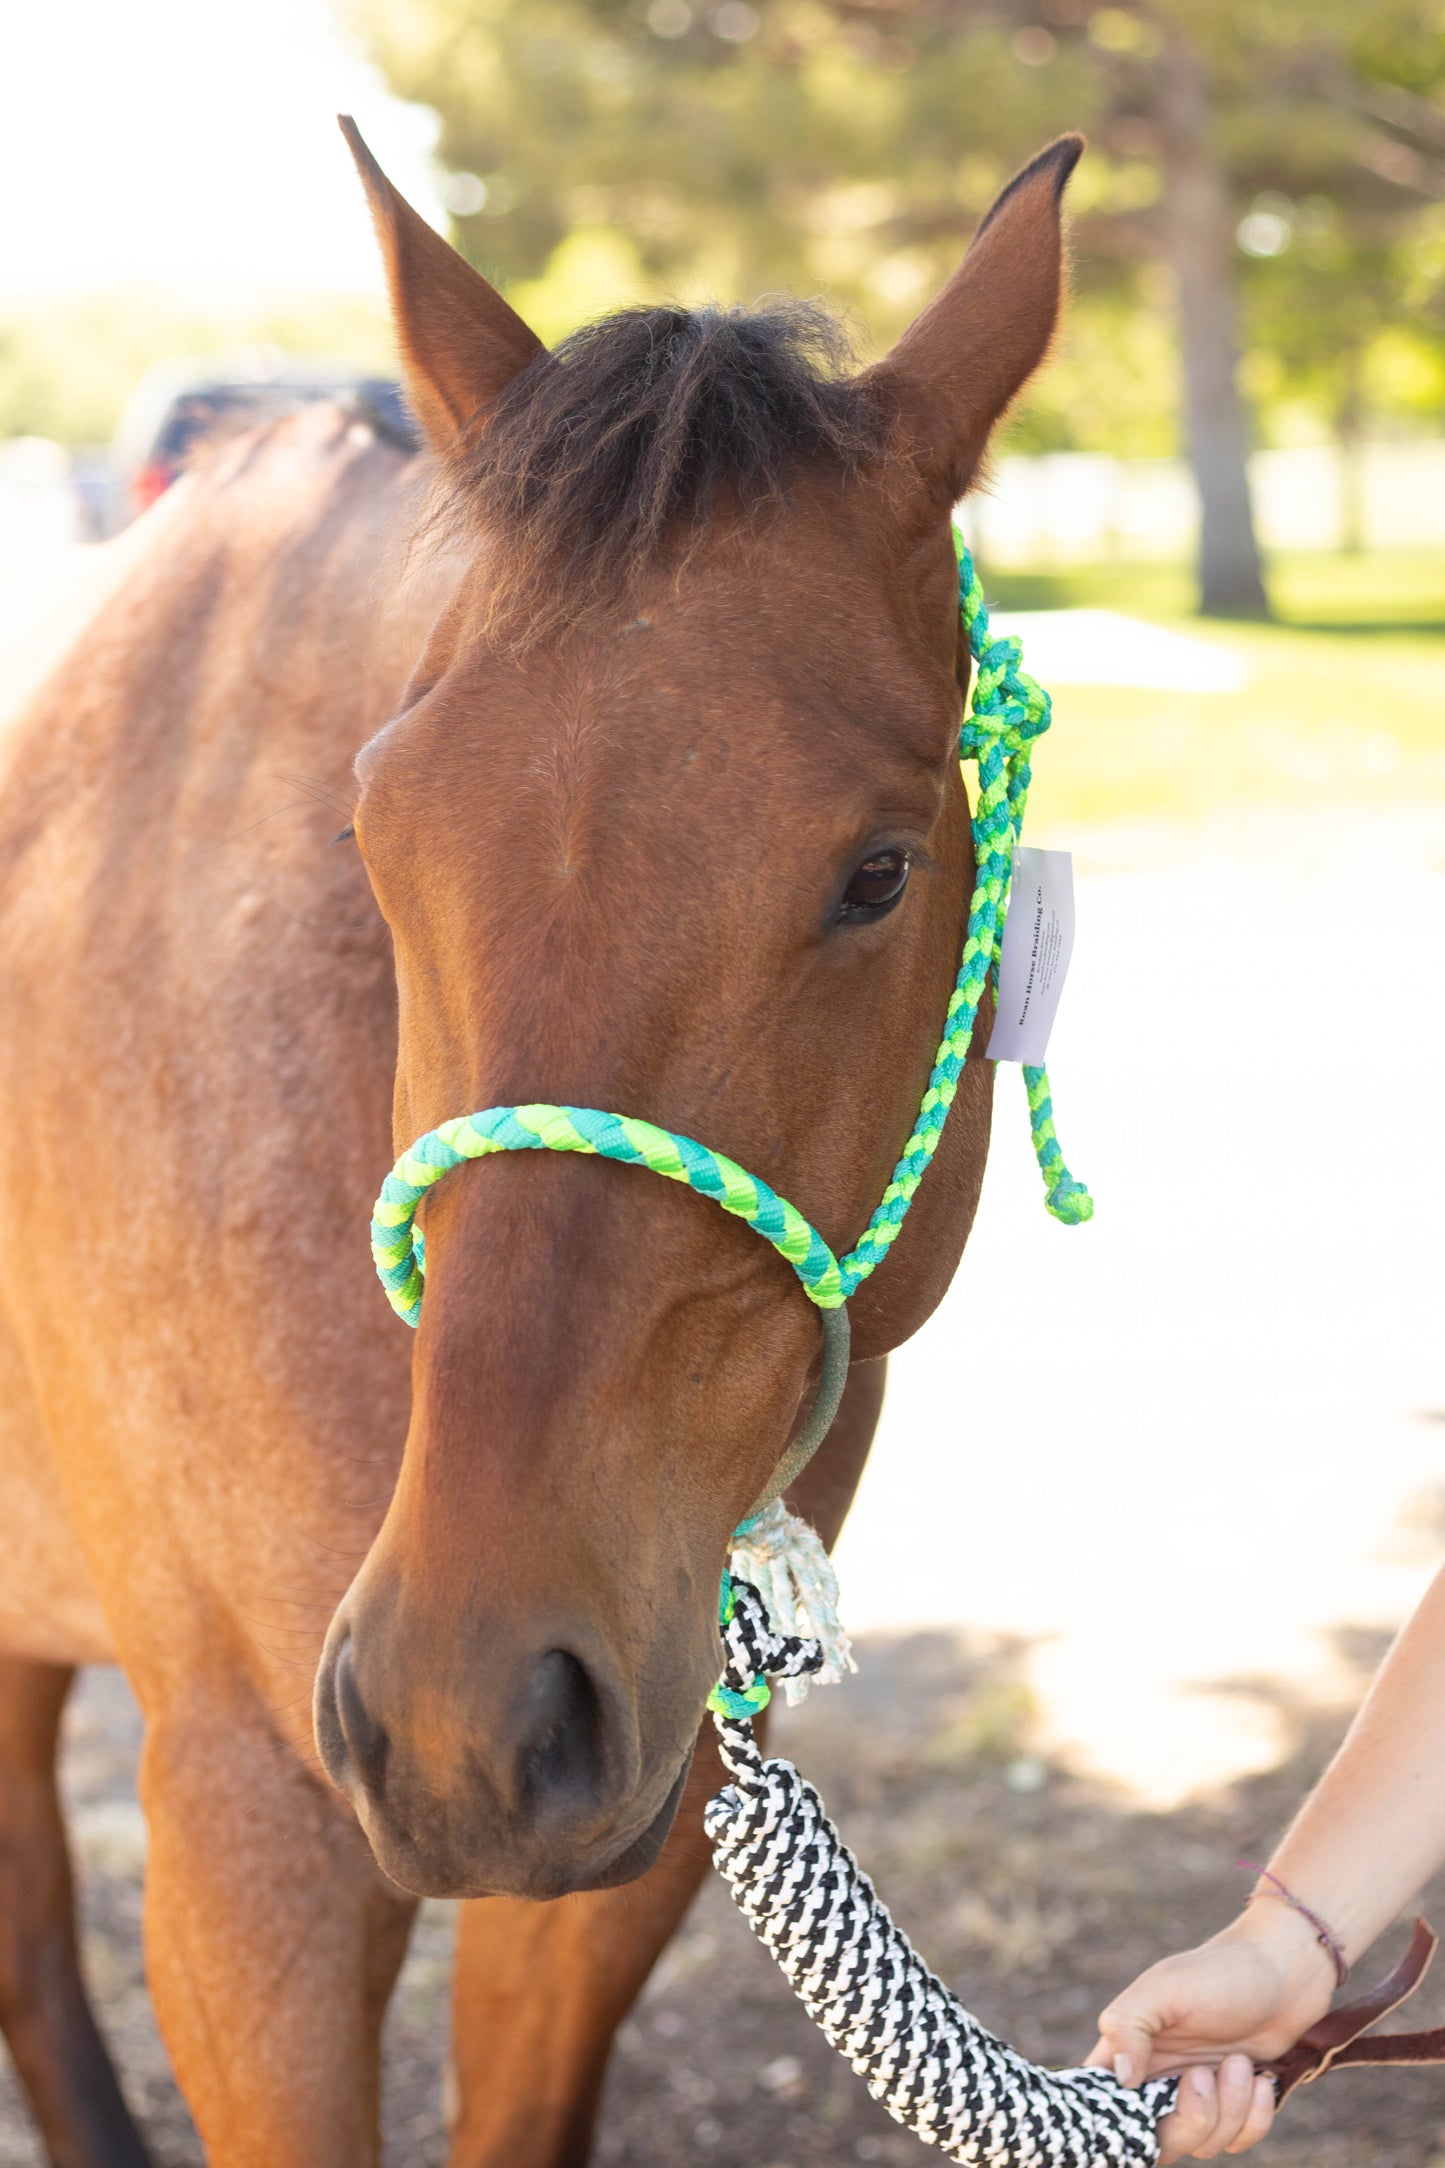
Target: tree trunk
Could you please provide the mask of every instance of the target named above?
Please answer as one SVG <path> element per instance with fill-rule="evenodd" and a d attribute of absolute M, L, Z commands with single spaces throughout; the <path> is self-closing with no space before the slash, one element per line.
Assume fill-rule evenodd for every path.
<path fill-rule="evenodd" d="M 1357 350 L 1347 358 L 1345 380 L 1335 413 L 1335 430 L 1340 469 L 1341 508 L 1340 545 L 1344 553 L 1359 555 L 1365 547 L 1364 406 L 1361 357 Z"/>
<path fill-rule="evenodd" d="M 1247 471 L 1248 423 L 1237 381 L 1234 275 L 1234 217 L 1227 182 L 1210 143 L 1209 83 L 1202 60 L 1177 31 L 1170 30 L 1159 62 L 1160 118 L 1162 125 L 1166 246 L 1177 286 L 1187 446 L 1200 504 L 1199 586 L 1201 611 L 1212 616 L 1267 616 L 1269 612 L 1255 532 Z"/>

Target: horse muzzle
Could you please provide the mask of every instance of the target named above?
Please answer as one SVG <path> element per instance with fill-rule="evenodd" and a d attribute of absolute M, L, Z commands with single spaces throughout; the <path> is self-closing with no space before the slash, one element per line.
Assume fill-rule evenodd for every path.
<path fill-rule="evenodd" d="M 629 1882 L 652 1866 L 669 1833 L 686 1778 L 701 1696 L 691 1696 L 667 1736 L 687 1743 L 646 1752 L 632 1701 L 613 1667 L 580 1633 L 542 1635 L 530 1645 L 493 1643 L 465 1673 L 438 1680 L 406 1662 L 375 1619 L 350 1617 L 344 1604 L 328 1637 L 314 1692 L 314 1729 L 323 1766 L 355 1810 L 380 1865 L 389 1878 L 417 1896 L 473 1897 L 500 1894 L 542 1899 Z"/>

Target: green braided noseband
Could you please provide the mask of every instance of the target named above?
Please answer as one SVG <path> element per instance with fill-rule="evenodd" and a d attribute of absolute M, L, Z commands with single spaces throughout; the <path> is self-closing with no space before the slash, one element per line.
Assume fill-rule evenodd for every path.
<path fill-rule="evenodd" d="M 1051 724 L 1050 698 L 1022 669 L 1018 638 L 992 638 L 980 581 L 957 526 L 961 616 L 976 666 L 971 705 L 960 734 L 960 759 L 978 762 L 979 788 L 972 820 L 976 877 L 958 976 L 918 1119 L 879 1204 L 854 1249 L 840 1260 L 793 1205 L 723 1154 L 645 1121 L 591 1109 L 540 1104 L 493 1108 L 444 1122 L 405 1151 L 383 1185 L 370 1229 L 375 1266 L 395 1310 L 412 1327 L 419 1322 L 425 1277 L 425 1249 L 415 1216 L 425 1193 L 457 1165 L 502 1151 L 540 1149 L 601 1155 L 684 1182 L 751 1226 L 788 1261 L 823 1318 L 825 1340 L 823 1375 L 811 1413 L 754 1513 L 790 1484 L 830 1425 L 845 1383 L 848 1345 L 846 1302 L 892 1244 L 935 1151 L 966 1060 L 984 987 L 998 972 L 1014 849 L 1020 837 L 1031 777 L 1030 746 Z M 1069 1173 L 1056 1138 L 1046 1069 L 1024 1066 L 1032 1135 L 1050 1213 L 1069 1225 L 1092 1217 L 1093 1199 Z"/>

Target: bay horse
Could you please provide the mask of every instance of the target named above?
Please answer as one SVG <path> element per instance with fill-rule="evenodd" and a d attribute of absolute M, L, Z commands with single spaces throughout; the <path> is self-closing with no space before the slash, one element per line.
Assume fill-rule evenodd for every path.
<path fill-rule="evenodd" d="M 812 1394 L 818 1326 L 781 1258 L 704 1199 L 604 1160 L 511 1153 L 453 1176 L 429 1203 L 426 1314 L 413 1341 L 375 1285 L 364 1233 L 394 1149 L 452 1114 L 536 1098 L 620 1110 L 702 1139 L 770 1179 L 841 1252 L 877 1202 L 916 1110 L 955 974 L 973 860 L 956 744 L 968 672 L 948 522 L 997 421 L 1048 349 L 1061 302 L 1060 196 L 1081 144 L 1061 138 L 1004 189 L 951 280 L 882 363 L 848 374 L 816 312 L 641 308 L 545 349 L 517 315 L 393 190 L 351 132 L 384 255 L 421 456 L 334 407 L 222 442 L 122 541 L 63 652 L 0 735 L 0 1529 L 0 2017 L 53 2163 L 128 2168 L 146 2161 L 82 1989 L 53 1763 L 74 1668 L 119 1661 L 142 1705 L 148 1979 L 177 2076 L 216 2168 L 364 2168 L 378 2158 L 379 2031 L 419 1893 L 460 1895 L 450 2168 L 556 2168 L 586 2160 L 611 2037 L 704 1872 L 700 1807 L 719 1779 L 700 1714 L 719 1667 L 716 1592 L 731 1529 L 765 1485 Z M 970 1232 L 988 1143 L 991 1069 L 976 1062 L 895 1251 L 852 1301 L 854 1365 L 839 1418 L 791 1501 L 832 1543 L 852 1494 L 880 1408 L 883 1360 L 939 1302 Z"/>

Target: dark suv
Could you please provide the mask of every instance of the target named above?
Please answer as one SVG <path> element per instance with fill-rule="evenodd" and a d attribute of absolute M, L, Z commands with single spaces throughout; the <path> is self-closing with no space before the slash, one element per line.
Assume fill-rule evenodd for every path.
<path fill-rule="evenodd" d="M 163 494 L 183 469 L 191 452 L 217 425 L 237 419 L 278 417 L 324 399 L 352 408 L 390 441 L 414 448 L 417 430 L 397 384 L 393 379 L 360 374 L 343 366 L 283 361 L 272 368 L 161 366 L 148 372 L 127 407 L 115 438 L 114 455 L 126 499 L 121 521 L 135 517 Z"/>

